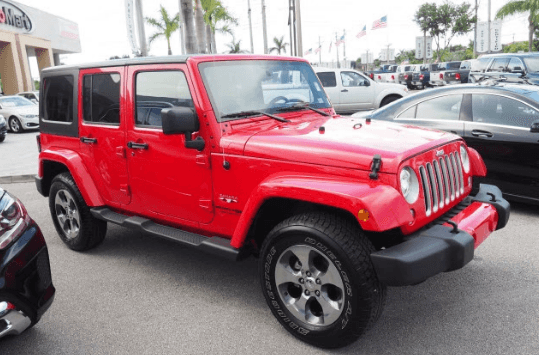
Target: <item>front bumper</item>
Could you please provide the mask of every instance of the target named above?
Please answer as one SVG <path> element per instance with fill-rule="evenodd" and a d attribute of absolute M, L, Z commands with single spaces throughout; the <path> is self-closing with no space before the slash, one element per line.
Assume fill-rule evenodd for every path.
<path fill-rule="evenodd" d="M 33 221 L 21 234 L 19 238 L 7 249 L 0 251 L 0 338 L 9 334 L 19 334 L 31 325 L 37 323 L 41 317 L 53 302 L 55 291 L 52 282 L 48 252 L 43 236 L 38 226 Z M 1 307 L 6 307 L 3 312 Z"/>
<path fill-rule="evenodd" d="M 475 249 L 489 236 L 492 231 L 503 228 L 507 223 L 510 213 L 510 204 L 502 197 L 502 193 L 496 186 L 481 184 L 478 194 L 474 197 L 470 197 L 469 205 L 448 220 L 443 220 L 437 225 L 425 228 L 406 237 L 406 241 L 395 246 L 372 253 L 371 258 L 379 280 L 389 286 L 402 286 L 418 284 L 439 273 L 456 270 L 463 267 L 473 259 Z"/>

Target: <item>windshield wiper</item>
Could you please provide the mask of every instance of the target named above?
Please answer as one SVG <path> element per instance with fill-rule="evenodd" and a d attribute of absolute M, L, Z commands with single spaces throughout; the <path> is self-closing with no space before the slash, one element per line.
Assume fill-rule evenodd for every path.
<path fill-rule="evenodd" d="M 323 111 L 312 107 L 306 102 L 299 102 L 295 104 L 290 106 L 278 108 L 275 110 L 280 111 L 294 111 L 300 109 L 309 109 L 320 114 L 324 116 L 329 116 L 331 115 Z"/>
<path fill-rule="evenodd" d="M 226 118 L 245 117 L 259 115 L 264 115 L 274 119 L 281 122 L 291 122 L 288 120 L 262 111 L 252 110 L 250 111 L 243 111 L 235 113 L 232 113 L 221 116 L 221 118 Z"/>

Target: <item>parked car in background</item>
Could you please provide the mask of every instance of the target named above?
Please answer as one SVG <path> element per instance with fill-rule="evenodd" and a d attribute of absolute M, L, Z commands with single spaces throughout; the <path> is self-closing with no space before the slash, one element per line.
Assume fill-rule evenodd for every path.
<path fill-rule="evenodd" d="M 386 120 L 438 129 L 457 134 L 463 137 L 469 146 L 477 150 L 484 159 L 488 174 L 478 181 L 496 184 L 502 191 L 506 197 L 516 200 L 539 204 L 539 139 L 539 92 L 535 86 L 508 84 L 489 85 L 466 84 L 457 86 L 450 86 L 428 91 L 407 97 L 371 113 L 367 117 L 379 120 Z"/>
<path fill-rule="evenodd" d="M 409 70 L 413 66 L 409 65 L 398 65 L 394 73 L 385 73 L 382 79 L 382 82 L 400 84 L 399 79 L 399 75 Z"/>
<path fill-rule="evenodd" d="M 429 84 L 432 86 L 441 86 L 445 85 L 445 75 L 447 71 L 451 71 L 458 70 L 460 67 L 461 61 L 457 61 L 455 62 L 444 62 L 439 64 L 436 71 L 432 71 L 430 74 L 430 79 Z"/>
<path fill-rule="evenodd" d="M 430 73 L 433 71 L 437 71 L 438 64 L 433 63 L 429 64 L 422 64 L 419 71 L 413 73 L 412 84 L 418 89 L 423 89 L 432 86 L 429 84 L 430 78 Z"/>
<path fill-rule="evenodd" d="M 28 214 L 22 203 L 16 198 L 0 187 L 0 338 L 9 335 L 18 335 L 31 326 L 37 323 L 53 301 L 55 293 L 55 289 L 52 283 L 48 252 L 45 240 L 39 227 Z"/>
<path fill-rule="evenodd" d="M 0 142 L 2 142 L 5 140 L 7 133 L 7 122 L 3 116 L 1 114 L 0 116 Z"/>
<path fill-rule="evenodd" d="M 23 97 L 35 103 L 38 103 L 39 101 L 39 91 L 31 91 L 27 92 L 23 92 L 16 94 Z"/>
<path fill-rule="evenodd" d="M 491 58 L 486 57 L 488 58 L 480 58 L 472 60 L 471 61 L 471 65 L 470 72 L 468 78 L 468 83 L 475 83 L 476 81 L 475 76 L 478 76 L 478 78 L 482 77 L 482 74 L 485 73 L 486 69 L 489 64 L 491 60 Z"/>
<path fill-rule="evenodd" d="M 405 85 L 406 85 L 408 89 L 413 89 L 416 87 L 412 85 L 413 73 L 415 72 L 419 72 L 420 70 L 421 65 L 420 64 L 417 64 L 409 66 L 409 69 L 404 71 L 399 74 L 399 78 L 398 79 L 400 84 Z"/>
<path fill-rule="evenodd" d="M 444 85 L 450 85 L 455 84 L 468 83 L 468 79 L 471 66 L 471 60 L 467 60 L 461 62 L 458 69 L 447 70 L 443 73 L 443 77 Z"/>
<path fill-rule="evenodd" d="M 374 71 L 371 72 L 370 77 L 373 80 L 377 82 L 384 82 L 385 78 L 385 75 L 389 73 L 390 74 L 395 73 L 397 68 L 397 65 L 390 65 L 388 64 L 381 67 L 380 70 Z"/>
<path fill-rule="evenodd" d="M 314 69 L 331 101 L 336 112 L 342 114 L 353 113 L 362 110 L 370 110 L 378 108 L 398 99 L 408 94 L 407 88 L 399 84 L 381 83 L 373 81 L 359 72 L 349 69 L 338 69 L 322 68 L 316 67 Z"/>
<path fill-rule="evenodd" d="M 11 96 L 4 96 L 0 97 L 0 113 L 7 120 L 9 129 L 16 134 L 28 129 L 35 129 L 39 128 L 39 107 L 29 100 L 20 96 L 15 95 Z"/>
<path fill-rule="evenodd" d="M 479 60 L 481 64 L 474 68 L 473 65 L 470 73 L 471 81 L 475 82 L 487 79 L 494 79 L 514 83 L 523 83 L 539 85 L 539 53 L 508 53 L 483 55 Z"/>

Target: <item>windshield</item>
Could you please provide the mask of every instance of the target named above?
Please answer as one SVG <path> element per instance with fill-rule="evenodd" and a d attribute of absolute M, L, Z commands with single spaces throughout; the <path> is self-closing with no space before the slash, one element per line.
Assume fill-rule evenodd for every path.
<path fill-rule="evenodd" d="M 5 108 L 10 107 L 33 106 L 35 106 L 35 104 L 31 101 L 25 98 L 21 97 L 3 97 L 5 98 L 0 98 L 0 105 Z"/>
<path fill-rule="evenodd" d="M 306 103 L 315 108 L 327 108 L 331 107 L 326 95 L 316 75 L 308 63 L 303 62 L 263 60 L 245 60 L 241 61 L 212 62 L 202 63 L 199 66 L 203 81 L 209 96 L 217 118 L 219 122 L 236 119 L 245 118 L 245 115 L 234 116 L 235 113 L 244 113 L 250 111 L 260 111 L 268 113 L 279 113 L 281 108 L 290 106 L 299 102 Z"/>
<path fill-rule="evenodd" d="M 524 61 L 525 63 L 529 72 L 539 72 L 539 57 L 530 57 L 526 58 L 525 56 Z"/>

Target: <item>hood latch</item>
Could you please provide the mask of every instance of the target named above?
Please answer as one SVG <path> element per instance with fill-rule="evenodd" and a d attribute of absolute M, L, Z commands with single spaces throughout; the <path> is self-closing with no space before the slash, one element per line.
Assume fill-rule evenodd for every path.
<path fill-rule="evenodd" d="M 374 180 L 377 180 L 378 178 L 378 173 L 381 167 L 381 162 L 382 164 L 381 157 L 379 154 L 375 154 L 377 155 L 374 155 L 371 165 L 371 172 L 369 175 L 370 178 Z"/>

